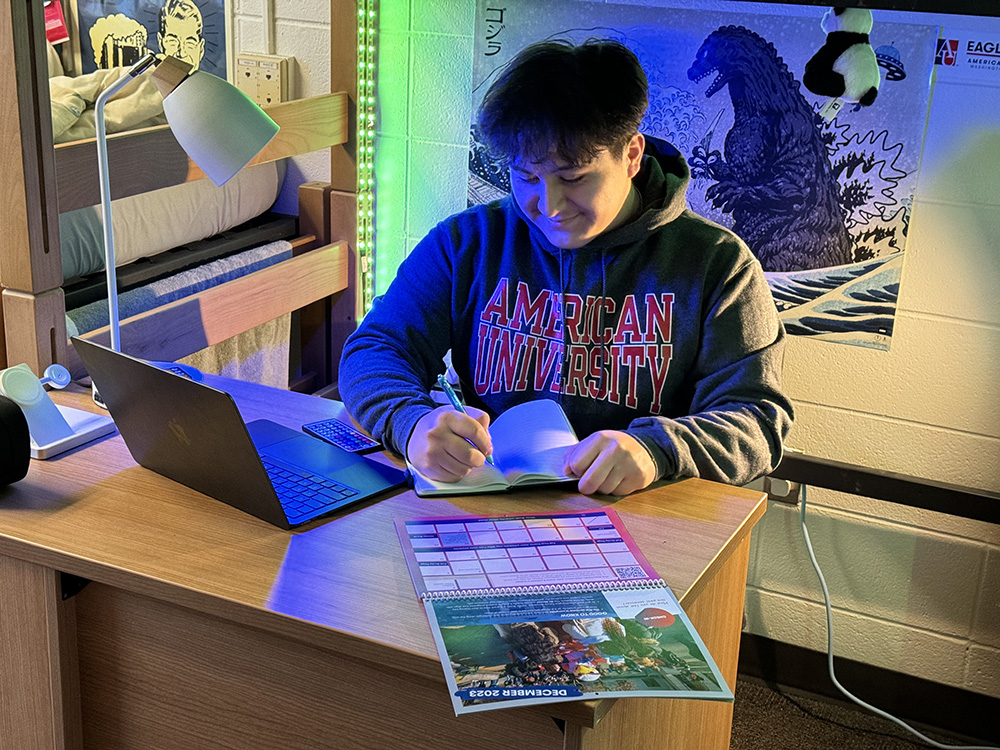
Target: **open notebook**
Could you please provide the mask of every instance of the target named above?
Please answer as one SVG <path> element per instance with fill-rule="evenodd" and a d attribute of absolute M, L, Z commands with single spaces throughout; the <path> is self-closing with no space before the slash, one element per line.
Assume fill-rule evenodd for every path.
<path fill-rule="evenodd" d="M 409 464 L 416 494 L 420 496 L 467 494 L 504 491 L 515 487 L 569 481 L 576 479 L 563 473 L 564 456 L 567 450 L 578 442 L 577 436 L 560 405 L 555 401 L 544 399 L 520 404 L 507 410 L 491 423 L 489 430 L 492 439 L 494 466 L 487 464 L 472 471 L 457 482 L 442 482 L 431 479 Z"/>

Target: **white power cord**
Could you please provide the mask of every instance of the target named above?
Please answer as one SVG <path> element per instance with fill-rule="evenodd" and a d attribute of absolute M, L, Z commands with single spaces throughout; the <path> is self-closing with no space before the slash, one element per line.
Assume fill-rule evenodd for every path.
<path fill-rule="evenodd" d="M 831 680 L 837 689 L 850 700 L 877 715 L 895 723 L 916 736 L 930 746 L 944 750 L 1000 750 L 996 746 L 988 745 L 966 746 L 943 744 L 931 739 L 901 720 L 880 709 L 873 706 L 858 698 L 846 690 L 838 681 L 834 672 L 833 649 L 833 633 L 832 610 L 828 589 L 823 575 L 816 559 L 805 521 L 806 501 L 806 485 L 802 484 L 801 489 L 802 494 L 800 515 L 802 530 L 811 562 L 820 582 L 824 598 L 827 621 L 827 645 L 828 667 Z"/>

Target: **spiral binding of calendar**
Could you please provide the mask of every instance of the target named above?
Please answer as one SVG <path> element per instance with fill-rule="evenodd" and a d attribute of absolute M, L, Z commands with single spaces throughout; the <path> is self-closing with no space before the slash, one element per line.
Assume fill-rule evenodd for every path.
<path fill-rule="evenodd" d="M 425 592 L 424 599 L 443 600 L 470 599 L 488 597 L 506 597 L 524 595 L 563 593 L 579 593 L 602 592 L 612 590 L 636 590 L 666 587 L 666 582 L 662 578 L 648 579 L 591 582 L 582 584 L 578 583 L 551 584 L 547 585 L 504 587 L 492 589 L 477 589 Z"/>

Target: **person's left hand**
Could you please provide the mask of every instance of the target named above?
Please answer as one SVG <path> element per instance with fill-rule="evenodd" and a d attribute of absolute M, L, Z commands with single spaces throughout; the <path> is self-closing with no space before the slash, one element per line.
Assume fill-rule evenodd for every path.
<path fill-rule="evenodd" d="M 626 495 L 644 488 L 656 479 L 656 466 L 648 451 L 633 436 L 621 431 L 603 430 L 590 435 L 568 451 L 565 460 L 564 472 L 568 475 L 579 477 L 578 490 L 583 494 Z"/>

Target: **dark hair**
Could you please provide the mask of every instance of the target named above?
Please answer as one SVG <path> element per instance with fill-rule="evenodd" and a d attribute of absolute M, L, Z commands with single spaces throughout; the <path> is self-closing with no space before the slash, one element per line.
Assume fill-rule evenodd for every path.
<path fill-rule="evenodd" d="M 551 40 L 533 44 L 520 51 L 504 68 L 486 93 L 477 113 L 477 134 L 492 156 L 506 162 L 519 158 L 534 162 L 542 161 L 552 154 L 571 164 L 583 164 L 593 159 L 601 149 L 607 149 L 617 157 L 636 133 L 648 104 L 648 86 L 645 74 L 636 56 L 622 43 L 604 39 L 591 39 L 579 45 L 563 40 Z"/>

